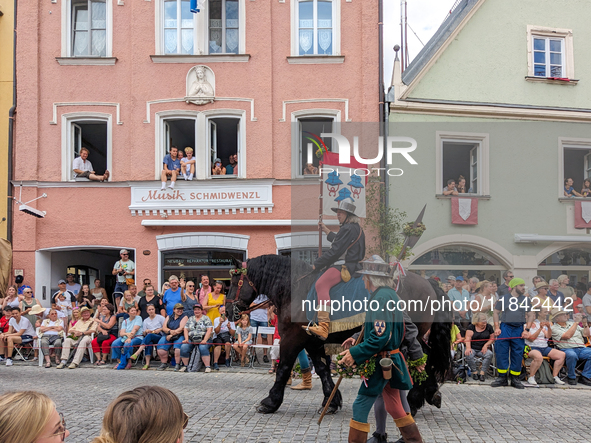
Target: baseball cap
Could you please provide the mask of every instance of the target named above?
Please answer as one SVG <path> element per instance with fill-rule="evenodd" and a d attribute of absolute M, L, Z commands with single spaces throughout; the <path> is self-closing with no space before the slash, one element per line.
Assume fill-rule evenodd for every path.
<path fill-rule="evenodd" d="M 448 276 L 447 279 L 447 281 L 455 281 L 456 279 L 456 277 L 454 276 Z"/>
<path fill-rule="evenodd" d="M 464 281 L 464 280 L 463 276 L 459 276 L 454 279 L 457 281 Z"/>
<path fill-rule="evenodd" d="M 60 279 L 58 282 L 58 286 L 60 284 L 66 284 L 66 281 L 64 279 Z"/>
<path fill-rule="evenodd" d="M 174 309 L 180 309 L 178 308 L 184 309 L 184 305 L 180 303 L 178 303 L 174 305 Z"/>
<path fill-rule="evenodd" d="M 198 308 L 203 310 L 203 308 L 201 304 L 200 303 L 196 303 L 193 307 L 193 309 Z"/>

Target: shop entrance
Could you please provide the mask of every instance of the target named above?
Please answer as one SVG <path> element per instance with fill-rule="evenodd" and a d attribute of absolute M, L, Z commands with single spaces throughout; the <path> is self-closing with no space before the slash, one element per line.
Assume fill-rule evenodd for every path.
<path fill-rule="evenodd" d="M 162 274 L 163 282 L 168 280 L 171 275 L 175 275 L 180 278 L 183 277 L 188 281 L 190 280 L 195 282 L 196 288 L 200 288 L 201 275 L 208 275 L 211 284 L 217 280 L 225 283 L 224 293 L 227 293 L 230 283 L 230 276 L 229 271 L 234 268 L 234 259 L 244 262 L 246 251 L 236 250 L 184 249 L 182 250 L 162 252 Z"/>

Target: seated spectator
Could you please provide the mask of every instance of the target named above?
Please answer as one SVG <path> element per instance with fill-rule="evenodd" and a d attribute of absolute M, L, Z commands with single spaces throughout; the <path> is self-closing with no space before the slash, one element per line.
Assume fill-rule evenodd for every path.
<path fill-rule="evenodd" d="M 580 382 L 591 387 L 591 348 L 585 346 L 585 341 L 584 337 L 590 337 L 591 335 L 587 319 L 583 318 L 583 328 L 577 324 L 583 317 L 579 314 L 575 314 L 574 322 L 568 320 L 568 313 L 558 308 L 552 310 L 551 318 L 554 323 L 552 327 L 552 337 L 558 349 L 563 350 L 566 355 L 566 362 L 568 373 L 568 385 L 576 385 L 577 381 L 575 369 L 578 361 L 585 361 L 585 364 Z"/>
<path fill-rule="evenodd" d="M 553 301 L 551 299 L 548 295 L 549 287 L 548 283 L 542 280 L 536 284 L 535 291 L 537 295 L 532 298 L 532 308 L 545 312 L 549 314 L 552 308 Z"/>
<path fill-rule="evenodd" d="M 132 361 L 129 357 L 133 354 L 133 349 L 139 346 L 143 339 L 143 321 L 136 306 L 132 306 L 128 308 L 128 312 L 129 317 L 123 321 L 120 329 L 119 338 L 114 341 L 112 345 L 112 360 L 120 360 L 118 365 L 113 368 L 118 370 L 125 369 L 131 369 Z"/>
<path fill-rule="evenodd" d="M 146 278 L 143 281 L 143 289 L 139 291 L 137 295 L 141 298 L 146 296 L 145 291 L 145 290 L 147 286 L 152 285 L 151 280 L 152 279 Z M 154 292 L 157 296 L 159 294 L 154 290 Z"/>
<path fill-rule="evenodd" d="M 163 443 L 182 443 L 184 439 L 184 431 L 189 419 L 176 395 L 169 390 L 155 385 L 139 387 L 122 393 L 108 406 L 104 416 L 100 435 L 94 439 L 91 443 L 123 443 L 140 442 Z"/>
<path fill-rule="evenodd" d="M 79 307 L 87 306 L 91 311 L 95 312 L 95 302 L 96 300 L 94 296 L 92 295 L 88 284 L 83 284 L 77 296 L 77 303 Z"/>
<path fill-rule="evenodd" d="M 175 371 L 186 371 L 193 349 L 197 345 L 199 349 L 200 356 L 205 366 L 205 373 L 211 372 L 210 362 L 209 341 L 213 334 L 213 325 L 209 317 L 203 314 L 203 307 L 199 304 L 194 305 L 194 316 L 190 317 L 184 327 L 184 340 L 181 349 L 181 358 L 184 366 L 181 370 L 180 363 L 176 366 Z"/>
<path fill-rule="evenodd" d="M 77 322 L 82 318 L 80 310 L 80 308 L 76 307 L 72 309 L 72 315 L 70 321 L 68 322 L 68 326 L 66 329 L 66 334 L 68 334 L 69 330 L 76 325 Z"/>
<path fill-rule="evenodd" d="M 581 196 L 584 197 L 591 197 L 591 181 L 590 179 L 586 179 L 585 178 L 583 187 L 581 191 Z"/>
<path fill-rule="evenodd" d="M 165 317 L 159 314 L 156 314 L 156 307 L 152 304 L 148 304 L 147 309 L 148 316 L 143 321 L 143 327 L 144 337 L 138 349 L 130 358 L 135 361 L 141 354 L 141 352 L 145 350 L 145 363 L 142 369 L 145 370 L 149 369 L 150 363 L 152 356 L 154 345 L 158 344 L 163 335 L 161 334 L 166 321 Z"/>
<path fill-rule="evenodd" d="M 477 312 L 474 316 L 471 323 L 466 330 L 465 343 L 465 353 L 468 364 L 472 372 L 472 376 L 474 380 L 486 381 L 486 373 L 490 367 L 493 356 L 491 349 L 490 349 L 494 341 L 494 328 L 488 323 L 486 314 L 482 312 Z M 479 375 L 475 357 L 479 357 L 483 358 Z"/>
<path fill-rule="evenodd" d="M 101 299 L 98 305 L 95 313 L 94 316 L 95 319 L 99 317 L 99 315 L 102 315 L 103 313 L 103 308 L 108 304 L 110 304 L 108 299 L 106 298 L 102 298 L 104 299 Z M 113 308 L 114 309 L 115 309 L 114 305 Z"/>
<path fill-rule="evenodd" d="M 233 345 L 235 352 L 239 355 L 241 363 L 241 367 L 245 367 L 245 360 L 247 364 L 248 362 L 247 351 L 249 346 L 252 344 L 252 335 L 250 327 L 250 320 L 247 314 L 243 314 L 239 320 L 236 325 L 236 333 L 237 341 Z"/>
<path fill-rule="evenodd" d="M 4 333 L 8 332 L 10 325 L 9 326 L 9 321 L 11 317 L 11 307 L 6 306 L 3 310 L 3 316 L 0 320 L 0 333 Z"/>
<path fill-rule="evenodd" d="M 97 325 L 97 335 L 92 341 L 92 348 L 96 358 L 95 366 L 100 366 L 106 364 L 106 358 L 110 353 L 112 344 L 117 338 L 118 328 L 116 316 L 114 314 L 114 306 L 109 303 L 102 305 L 103 300 L 97 310 L 97 317 L 94 318 Z"/>
<path fill-rule="evenodd" d="M 226 175 L 237 175 L 238 173 L 238 166 L 237 164 L 238 160 L 238 156 L 237 154 L 233 154 L 229 156 L 229 164 L 225 167 L 226 171 Z"/>
<path fill-rule="evenodd" d="M 145 296 L 140 297 L 138 304 L 140 311 L 140 316 L 145 320 L 149 315 L 148 311 L 147 309 L 149 305 L 153 305 L 155 307 L 156 313 L 164 317 L 166 316 L 166 310 L 164 309 L 164 305 L 159 295 L 155 294 L 154 288 L 150 283 L 145 287 L 144 292 Z"/>
<path fill-rule="evenodd" d="M 24 297 L 21 302 L 21 315 L 25 316 L 31 323 L 35 327 L 36 320 L 35 315 L 31 314 L 30 312 L 33 307 L 39 303 L 33 298 L 33 293 L 32 289 L 26 289 L 22 292 Z"/>
<path fill-rule="evenodd" d="M 162 183 L 161 190 L 165 190 L 167 181 L 170 177 L 171 183 L 168 188 L 173 189 L 179 173 L 181 168 L 180 161 L 178 158 L 178 151 L 177 147 L 173 146 L 170 149 L 170 153 L 165 156 L 163 160 L 163 169 L 161 175 L 161 181 Z"/>
<path fill-rule="evenodd" d="M 103 299 L 103 298 L 107 299 L 107 294 L 105 289 L 101 287 L 101 280 L 97 278 L 97 279 L 94 280 L 94 287 L 91 291 L 91 294 L 96 298 L 94 299 L 99 301 Z"/>
<path fill-rule="evenodd" d="M 86 147 L 82 147 L 80 151 L 80 155 L 73 160 L 72 168 L 74 173 L 74 178 L 86 178 L 93 181 L 98 181 L 103 182 L 108 180 L 110 174 L 107 169 L 103 175 L 97 175 L 91 163 L 88 159 L 89 151 Z"/>
<path fill-rule="evenodd" d="M 182 290 L 178 277 L 175 275 L 171 275 L 169 278 L 170 288 L 165 291 L 163 297 L 163 301 L 168 316 L 173 315 L 174 307 L 182 301 L 181 294 Z"/>
<path fill-rule="evenodd" d="M 214 334 L 213 338 L 213 342 L 221 345 L 224 344 L 225 348 L 226 366 L 230 368 L 230 355 L 232 338 L 235 333 L 235 326 L 233 322 L 230 322 L 226 315 L 226 310 L 224 305 L 219 308 L 220 316 L 214 319 L 213 326 L 213 330 Z M 214 370 L 219 370 L 218 363 L 222 347 L 214 345 L 214 362 L 213 366 Z"/>
<path fill-rule="evenodd" d="M 20 308 L 20 304 L 24 296 L 19 296 L 17 292 L 17 286 L 9 286 L 7 289 L 7 293 L 6 297 L 2 301 L 2 309 L 16 307 Z"/>
<path fill-rule="evenodd" d="M 138 302 L 134 298 L 130 290 L 126 290 L 119 304 L 117 318 L 121 318 L 128 319 L 128 314 L 129 308 L 134 307 L 139 312 Z"/>
<path fill-rule="evenodd" d="M 14 307 L 10 310 L 12 315 L 9 321 L 9 329 L 7 333 L 0 334 L 0 361 L 6 360 L 6 366 L 13 366 L 12 357 L 15 344 L 20 344 L 25 340 L 33 339 L 36 335 L 35 331 L 29 320 L 25 317 L 21 315 L 21 311 L 19 307 Z"/>
<path fill-rule="evenodd" d="M 573 296 L 573 303 L 572 305 L 573 313 L 584 312 L 582 300 L 583 295 L 583 291 L 579 290 L 575 290 L 575 292 Z M 580 306 L 581 308 L 578 307 Z"/>
<path fill-rule="evenodd" d="M 587 317 L 591 319 L 591 282 L 587 284 L 587 290 L 586 294 L 582 297 L 582 304 L 584 308 L 584 312 Z"/>
<path fill-rule="evenodd" d="M 466 184 L 466 180 L 464 176 L 460 175 L 458 179 L 458 182 L 457 191 L 459 194 L 466 193 L 472 193 L 473 191 L 471 187 L 467 190 Z"/>
<path fill-rule="evenodd" d="M 165 370 L 169 367 L 168 360 L 169 349 L 173 346 L 175 354 L 175 360 L 178 366 L 180 365 L 181 353 L 181 347 L 185 338 L 184 335 L 184 329 L 188 319 L 186 315 L 183 313 L 184 309 L 183 305 L 181 303 L 177 303 L 172 309 L 173 313 L 167 317 L 164 325 L 162 331 L 165 335 L 158 341 L 157 350 L 161 363 L 161 364 L 158 368 L 159 371 Z"/>
<path fill-rule="evenodd" d="M 485 314 L 487 318 L 487 322 L 492 326 L 494 324 L 493 313 L 494 306 L 496 303 L 497 299 L 495 295 L 492 291 L 492 283 L 486 280 L 484 280 L 476 285 L 477 292 L 474 298 L 478 303 L 478 308 L 476 311 L 472 311 L 473 315 L 479 312 Z"/>
<path fill-rule="evenodd" d="M 57 350 L 61 348 L 64 335 L 65 326 L 63 320 L 58 318 L 58 312 L 54 309 L 49 309 L 49 318 L 43 320 L 39 329 L 40 346 L 45 360 L 45 368 L 51 368 L 50 346 L 54 346 Z M 59 359 L 56 352 L 56 363 L 59 363 Z"/>
<path fill-rule="evenodd" d="M 464 341 L 464 339 L 461 334 L 460 330 L 456 324 L 452 324 L 451 331 L 451 356 L 453 360 L 455 358 L 455 354 L 458 348 L 458 344 Z"/>
<path fill-rule="evenodd" d="M 78 367 L 86 351 L 87 346 L 91 343 L 91 335 L 96 332 L 97 324 L 91 317 L 91 312 L 89 308 L 84 307 L 79 310 L 81 316 L 80 320 L 76 320 L 68 330 L 68 334 L 63 343 L 63 347 L 61 357 L 61 362 L 57 367 L 57 369 L 63 369 L 69 359 L 71 348 L 74 347 L 75 353 L 72 363 L 67 367 L 70 369 L 74 369 Z"/>
<path fill-rule="evenodd" d="M 532 360 L 530 367 L 530 375 L 527 381 L 532 385 L 537 385 L 535 375 L 543 363 L 543 357 L 548 357 L 554 361 L 553 372 L 554 382 L 559 385 L 566 384 L 560 379 L 558 375 L 565 362 L 566 356 L 565 352 L 552 348 L 548 346 L 548 339 L 552 338 L 552 325 L 547 319 L 549 311 L 543 310 L 536 313 L 537 317 L 532 323 L 529 329 L 529 338 L 525 340 L 526 345 L 530 346 L 529 356 Z"/>
<path fill-rule="evenodd" d="M 311 163 L 306 163 L 305 167 L 303 171 L 303 175 L 318 175 L 318 168 L 316 167 Z"/>
<path fill-rule="evenodd" d="M 456 188 L 456 184 L 454 179 L 450 179 L 447 181 L 447 185 L 443 190 L 443 195 L 452 195 L 456 196 L 459 195 L 459 194 Z"/>
<path fill-rule="evenodd" d="M 27 442 L 36 443 L 52 443 L 63 442 L 69 435 L 62 415 L 57 412 L 54 402 L 44 394 L 32 391 L 10 392 L 0 396 L 0 442 L 13 443 L 23 443 Z"/>
<path fill-rule="evenodd" d="M 212 168 L 212 175 L 226 175 L 226 168 L 222 166 L 221 159 L 217 157 L 214 161 Z"/>
<path fill-rule="evenodd" d="M 186 157 L 180 159 L 181 165 L 181 173 L 185 180 L 193 180 L 195 172 L 196 160 L 193 156 L 193 150 L 190 146 L 185 148 Z"/>
<path fill-rule="evenodd" d="M 567 197 L 582 197 L 582 195 L 575 191 L 573 187 L 574 182 L 572 178 L 568 178 L 564 180 L 564 196 Z"/>

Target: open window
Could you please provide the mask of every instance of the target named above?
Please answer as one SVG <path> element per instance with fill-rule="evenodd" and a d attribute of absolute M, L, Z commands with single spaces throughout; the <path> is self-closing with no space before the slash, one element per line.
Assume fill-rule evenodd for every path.
<path fill-rule="evenodd" d="M 232 117 L 217 117 L 208 119 L 208 126 L 209 166 L 209 175 L 213 178 L 237 178 L 239 175 L 238 167 L 241 158 L 240 135 L 240 118 Z M 226 174 L 216 174 L 214 170 L 216 159 L 219 159 L 222 167 Z M 238 163 L 230 159 L 233 155 L 238 155 Z"/>
<path fill-rule="evenodd" d="M 88 161 L 90 161 L 94 170 L 97 175 L 103 175 L 108 168 L 108 123 L 104 121 L 72 121 L 70 127 L 70 152 L 69 173 L 67 179 L 72 181 L 75 177 L 72 167 L 72 161 L 80 155 L 80 151 L 82 147 L 86 147 L 89 151 Z"/>
<path fill-rule="evenodd" d="M 580 193 L 584 187 L 584 180 L 590 178 L 591 178 L 591 145 L 585 146 L 574 146 L 565 146 L 563 152 L 563 176 L 562 180 L 563 184 L 566 179 L 571 178 L 573 182 L 572 186 L 577 193 Z M 561 191 L 560 197 L 564 197 L 563 191 Z"/>
<path fill-rule="evenodd" d="M 195 151 L 196 146 L 195 133 L 196 133 L 195 128 L 196 123 L 194 118 L 176 119 L 172 118 L 164 120 L 164 137 L 161 154 L 163 159 L 170 151 L 170 148 L 174 146 L 179 150 L 183 150 L 187 147 L 191 147 Z M 160 169 L 162 166 L 160 163 Z"/>
<path fill-rule="evenodd" d="M 297 119 L 297 170 L 296 177 L 318 177 L 317 175 L 310 173 L 319 167 L 319 156 L 316 154 L 318 150 L 317 144 L 320 138 L 329 152 L 333 151 L 332 137 L 321 138 L 320 133 L 332 133 L 335 121 L 335 117 L 318 117 L 301 117 Z M 311 162 L 312 167 L 308 166 Z"/>

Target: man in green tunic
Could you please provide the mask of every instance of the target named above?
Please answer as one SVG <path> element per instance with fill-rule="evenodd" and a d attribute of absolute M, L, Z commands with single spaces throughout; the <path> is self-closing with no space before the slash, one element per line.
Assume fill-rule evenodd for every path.
<path fill-rule="evenodd" d="M 405 412 L 400 400 L 399 389 L 408 390 L 412 389 L 412 381 L 403 357 L 399 350 L 404 334 L 403 312 L 397 309 L 398 297 L 393 288 L 393 269 L 380 257 L 376 255 L 361 263 L 364 267 L 360 272 L 364 277 L 365 287 L 371 294 L 365 320 L 363 342 L 342 353 L 341 363 L 348 366 L 362 364 L 376 355 L 376 370 L 368 379 L 363 381 L 353 406 L 353 417 L 350 422 L 349 443 L 365 443 L 370 429 L 368 415 L 378 395 L 382 393 L 387 411 L 393 418 L 400 431 L 405 442 L 422 443 L 423 441 L 417 426 L 411 415 Z M 390 381 L 385 379 L 378 360 L 385 357 L 390 358 L 393 362 Z"/>

